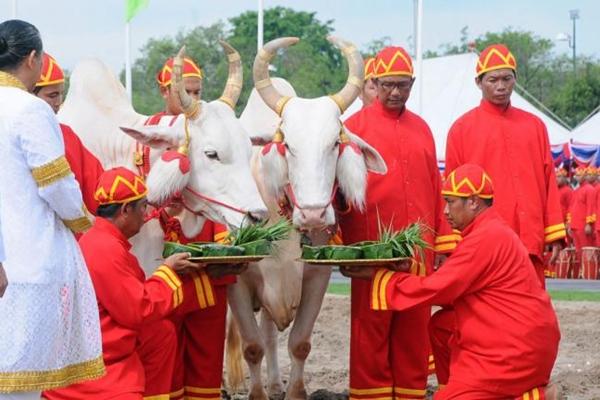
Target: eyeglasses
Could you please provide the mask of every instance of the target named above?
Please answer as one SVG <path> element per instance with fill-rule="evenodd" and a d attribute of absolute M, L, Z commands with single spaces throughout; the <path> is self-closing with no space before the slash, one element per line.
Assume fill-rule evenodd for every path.
<path fill-rule="evenodd" d="M 412 86 L 413 82 L 414 81 L 411 80 L 407 81 L 394 82 L 384 81 L 379 81 L 380 86 L 385 90 L 391 92 L 395 88 L 401 91 L 404 91 L 408 89 Z"/>

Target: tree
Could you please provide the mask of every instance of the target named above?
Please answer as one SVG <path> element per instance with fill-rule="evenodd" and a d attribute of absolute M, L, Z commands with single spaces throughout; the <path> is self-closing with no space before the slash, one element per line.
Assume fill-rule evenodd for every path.
<path fill-rule="evenodd" d="M 252 67 L 256 53 L 257 14 L 251 10 L 229 20 L 231 26 L 228 31 L 224 23 L 220 22 L 207 27 L 198 27 L 190 31 L 181 31 L 174 37 L 166 37 L 149 40 L 142 49 L 142 56 L 135 61 L 132 75 L 134 84 L 133 105 L 139 112 L 150 114 L 161 110 L 163 106 L 156 83 L 155 76 L 167 58 L 174 55 L 182 44 L 186 44 L 188 54 L 200 64 L 205 74 L 203 98 L 207 100 L 219 98 L 227 78 L 227 62 L 217 40 L 225 38 L 241 55 L 244 72 L 244 86 L 236 111 L 242 111 L 253 86 Z M 293 85 L 299 96 L 314 97 L 336 92 L 343 86 L 347 76 L 347 67 L 343 54 L 325 39 L 333 30 L 333 21 L 320 22 L 316 17 L 316 13 L 297 11 L 282 6 L 265 10 L 264 17 L 264 42 L 283 36 L 298 36 L 302 41 L 274 59 L 275 75 L 284 77 Z"/>

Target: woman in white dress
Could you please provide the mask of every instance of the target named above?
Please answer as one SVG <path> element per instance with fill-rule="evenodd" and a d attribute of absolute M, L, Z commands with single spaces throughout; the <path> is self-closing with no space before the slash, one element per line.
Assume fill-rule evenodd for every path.
<path fill-rule="evenodd" d="M 0 400 L 40 398 L 40 391 L 98 377 L 104 374 L 97 304 L 88 272 L 73 233 L 87 229 L 90 225 L 79 188 L 65 158 L 62 137 L 54 112 L 44 101 L 30 94 L 40 75 L 42 59 L 42 42 L 38 30 L 26 21 L 10 20 L 0 24 L 0 204 L 0 216 L 5 258 L 2 263 L 8 284 L 0 302 Z"/>

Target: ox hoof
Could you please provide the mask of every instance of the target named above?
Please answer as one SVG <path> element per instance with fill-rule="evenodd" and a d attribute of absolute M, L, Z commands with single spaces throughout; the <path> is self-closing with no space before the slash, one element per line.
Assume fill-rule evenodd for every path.
<path fill-rule="evenodd" d="M 269 398 L 267 395 L 266 391 L 262 388 L 257 388 L 259 389 L 254 389 L 250 392 L 248 396 L 248 400 L 269 400 Z"/>
<path fill-rule="evenodd" d="M 308 396 L 303 382 L 302 382 L 294 384 L 290 387 L 288 387 L 288 389 L 286 393 L 285 400 L 304 400 L 308 399 Z"/>
<path fill-rule="evenodd" d="M 274 383 L 270 383 L 267 388 L 268 396 L 270 400 L 284 400 L 285 396 L 285 392 L 284 390 L 283 383 L 281 382 L 276 382 Z"/>

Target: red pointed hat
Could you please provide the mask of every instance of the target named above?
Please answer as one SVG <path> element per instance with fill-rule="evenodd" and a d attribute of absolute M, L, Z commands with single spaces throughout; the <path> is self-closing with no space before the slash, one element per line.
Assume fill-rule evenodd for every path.
<path fill-rule="evenodd" d="M 444 182 L 441 195 L 448 196 L 466 197 L 477 196 L 486 199 L 493 199 L 493 185 L 491 179 L 485 171 L 480 166 L 473 164 L 464 164 L 453 171 L 449 174 Z"/>
<path fill-rule="evenodd" d="M 489 46 L 481 52 L 476 68 L 476 72 L 477 76 L 490 71 L 506 68 L 511 69 L 516 72 L 517 64 L 515 57 L 505 45 L 501 44 L 494 44 Z"/>
<path fill-rule="evenodd" d="M 106 171 L 100 176 L 95 194 L 95 198 L 100 205 L 119 204 L 126 203 L 140 199 L 146 196 L 148 191 L 143 179 L 128 169 L 123 167 L 118 167 Z"/>
<path fill-rule="evenodd" d="M 414 73 L 411 56 L 401 47 L 389 46 L 381 50 L 376 56 L 374 68 L 374 78 L 378 78 L 386 76 L 402 75 L 412 77 Z"/>
<path fill-rule="evenodd" d="M 173 58 L 169 58 L 158 73 L 156 78 L 159 85 L 165 87 L 171 84 L 171 80 L 173 64 L 174 61 Z M 201 69 L 191 58 L 185 57 L 184 59 L 182 77 L 196 77 L 203 80 L 203 73 Z"/>
<path fill-rule="evenodd" d="M 42 66 L 41 76 L 35 86 L 40 87 L 56 84 L 63 83 L 65 80 L 64 72 L 53 57 L 46 53 L 43 53 Z"/>
<path fill-rule="evenodd" d="M 370 79 L 374 78 L 374 71 L 375 57 L 370 57 L 365 60 L 364 67 L 364 80 L 366 81 Z"/>

